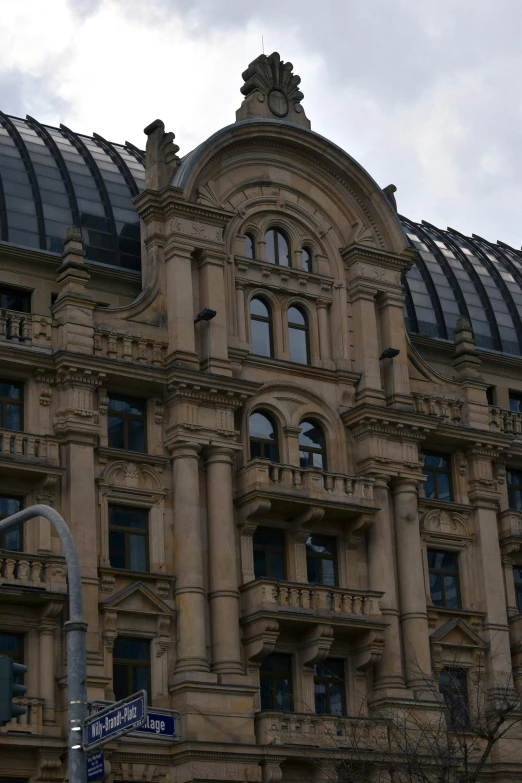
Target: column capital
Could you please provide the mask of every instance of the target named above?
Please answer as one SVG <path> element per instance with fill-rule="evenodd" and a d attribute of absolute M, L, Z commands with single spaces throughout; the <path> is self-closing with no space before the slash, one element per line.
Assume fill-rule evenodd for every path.
<path fill-rule="evenodd" d="M 212 463 L 223 463 L 233 465 L 236 453 L 240 450 L 239 447 L 234 447 L 227 445 L 216 444 L 211 442 L 204 450 L 203 454 L 207 464 Z"/>
<path fill-rule="evenodd" d="M 178 442 L 170 445 L 168 447 L 172 461 L 182 458 L 192 458 L 198 460 L 200 456 L 200 453 L 203 447 L 202 444 L 194 443 Z"/>
<path fill-rule="evenodd" d="M 412 478 L 406 477 L 397 477 L 392 479 L 392 485 L 391 483 L 393 494 L 396 495 L 402 493 L 417 493 L 419 488 L 420 480 L 416 480 Z"/>

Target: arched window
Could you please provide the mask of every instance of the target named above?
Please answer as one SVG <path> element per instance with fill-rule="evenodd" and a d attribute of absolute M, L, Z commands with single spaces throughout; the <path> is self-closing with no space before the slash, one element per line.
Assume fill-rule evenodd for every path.
<path fill-rule="evenodd" d="M 308 272 L 313 272 L 312 263 L 312 250 L 308 247 L 303 247 L 301 255 L 303 269 Z"/>
<path fill-rule="evenodd" d="M 300 466 L 304 468 L 309 467 L 315 467 L 323 470 L 327 470 L 326 459 L 326 453 L 324 433 L 320 425 L 313 421 L 305 420 L 300 424 L 299 443 Z"/>
<path fill-rule="evenodd" d="M 295 307 L 290 307 L 288 310 L 288 324 L 290 361 L 309 365 L 308 325 L 307 319 L 302 309 Z"/>
<path fill-rule="evenodd" d="M 273 348 L 271 314 L 269 307 L 260 298 L 253 298 L 250 303 L 251 329 L 252 351 L 255 354 L 269 357 L 273 356 Z"/>
<path fill-rule="evenodd" d="M 267 459 L 273 462 L 278 462 L 277 428 L 269 416 L 258 411 L 251 414 L 249 420 L 250 459 L 254 459 L 258 458 Z"/>
<path fill-rule="evenodd" d="M 265 247 L 266 258 L 268 262 L 279 265 L 288 267 L 290 263 L 288 242 L 284 234 L 278 229 L 273 228 L 268 230 L 265 234 L 266 249 Z"/>
<path fill-rule="evenodd" d="M 256 259 L 256 246 L 255 239 L 253 235 L 248 232 L 245 236 L 245 256 L 251 259 Z"/>

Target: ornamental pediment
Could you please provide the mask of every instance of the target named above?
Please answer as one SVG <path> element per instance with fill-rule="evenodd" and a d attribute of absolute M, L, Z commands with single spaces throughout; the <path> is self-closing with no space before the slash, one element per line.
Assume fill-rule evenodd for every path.
<path fill-rule="evenodd" d="M 471 537 L 472 531 L 467 514 L 456 511 L 436 508 L 425 511 L 420 521 L 421 530 L 430 533 L 462 537 Z"/>
<path fill-rule="evenodd" d="M 479 635 L 473 631 L 467 623 L 461 618 L 453 618 L 442 625 L 430 635 L 430 641 L 435 644 L 461 648 L 475 648 L 484 649 L 488 646 Z"/>
<path fill-rule="evenodd" d="M 119 591 L 109 598 L 101 602 L 101 607 L 103 611 L 125 612 L 134 614 L 159 615 L 165 615 L 172 616 L 172 609 L 146 586 L 141 582 L 136 582 Z"/>

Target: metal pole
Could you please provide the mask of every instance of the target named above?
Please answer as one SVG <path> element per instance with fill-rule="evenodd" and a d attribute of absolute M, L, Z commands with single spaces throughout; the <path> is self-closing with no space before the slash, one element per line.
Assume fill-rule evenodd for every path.
<path fill-rule="evenodd" d="M 69 605 L 69 621 L 64 624 L 67 641 L 68 724 L 68 746 L 69 783 L 87 783 L 86 762 L 83 746 L 83 727 L 87 714 L 86 669 L 86 637 L 87 625 L 82 616 L 82 598 L 81 575 L 77 551 L 71 531 L 62 516 L 49 506 L 38 504 L 22 510 L 0 521 L 0 533 L 14 525 L 39 516 L 46 518 L 54 527 L 59 535 L 67 566 Z"/>

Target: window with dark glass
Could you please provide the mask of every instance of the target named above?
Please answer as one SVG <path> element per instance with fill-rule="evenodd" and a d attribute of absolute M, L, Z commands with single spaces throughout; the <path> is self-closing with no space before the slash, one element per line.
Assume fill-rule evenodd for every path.
<path fill-rule="evenodd" d="M 509 390 L 509 399 L 510 411 L 522 413 L 522 392 L 518 392 Z"/>
<path fill-rule="evenodd" d="M 111 567 L 136 571 L 148 571 L 148 513 L 146 509 L 128 507 L 124 506 L 109 505 L 109 557 Z"/>
<path fill-rule="evenodd" d="M 255 578 L 260 578 L 285 579 L 285 536 L 283 531 L 276 529 L 275 528 L 257 528 L 253 536 L 254 568 Z"/>
<path fill-rule="evenodd" d="M 326 454 L 324 434 L 321 428 L 316 422 L 306 420 L 300 423 L 299 444 L 300 466 L 304 468 L 309 467 L 315 467 L 323 470 L 327 470 L 326 463 Z"/>
<path fill-rule="evenodd" d="M 22 530 L 22 525 L 18 524 L 0 533 L 0 549 L 15 552 L 23 551 Z M 0 496 L 0 520 L 5 518 L 21 510 L 22 502 L 20 498 L 5 496 Z"/>
<path fill-rule="evenodd" d="M 0 633 L 0 655 L 4 655 L 10 657 L 15 662 L 20 664 L 24 663 L 23 657 L 24 639 L 22 634 L 13 634 L 3 632 L 5 633 Z M 23 682 L 23 674 L 15 674 L 15 682 L 19 683 Z"/>
<path fill-rule="evenodd" d="M 252 234 L 247 233 L 245 236 L 245 256 L 251 259 L 256 259 L 256 250 L 255 239 Z"/>
<path fill-rule="evenodd" d="M 258 458 L 267 459 L 273 462 L 278 462 L 277 430 L 270 417 L 258 411 L 250 414 L 249 423 L 250 458 L 254 459 Z"/>
<path fill-rule="evenodd" d="M 128 637 L 117 637 L 114 644 L 113 657 L 113 690 L 117 701 L 135 693 L 140 690 L 150 691 L 150 648 L 148 640 Z"/>
<path fill-rule="evenodd" d="M 307 319 L 303 311 L 296 307 L 289 307 L 288 312 L 289 352 L 290 356 L 290 361 L 305 364 L 309 364 L 308 327 Z"/>
<path fill-rule="evenodd" d="M 446 723 L 448 728 L 460 729 L 465 728 L 469 725 L 468 694 L 467 693 L 467 677 L 465 669 L 445 667 L 440 673 L 439 682 L 439 689 L 444 699 L 446 707 Z"/>
<path fill-rule="evenodd" d="M 292 679 L 291 656 L 284 654 L 274 654 L 268 656 L 262 660 L 260 675 L 261 705 L 262 710 L 292 711 L 293 707 L 292 690 Z"/>
<path fill-rule="evenodd" d="M 522 613 L 522 567 L 517 566 L 513 568 L 513 573 L 515 592 L 516 605 L 519 612 Z"/>
<path fill-rule="evenodd" d="M 110 394 L 108 408 L 108 437 L 109 447 L 144 452 L 145 450 L 145 416 L 146 404 L 145 400 L 120 395 Z"/>
<path fill-rule="evenodd" d="M 488 405 L 492 406 L 496 405 L 496 386 L 489 386 L 486 391 L 486 393 Z"/>
<path fill-rule="evenodd" d="M 250 303 L 251 328 L 252 352 L 258 355 L 271 357 L 273 354 L 272 321 L 270 308 L 260 298 L 253 298 Z"/>
<path fill-rule="evenodd" d="M 452 500 L 450 458 L 446 455 L 433 452 L 426 452 L 424 455 L 424 462 L 423 475 L 427 477 L 424 486 L 425 498 L 447 501 Z"/>
<path fill-rule="evenodd" d="M 458 568 L 458 557 L 456 553 L 450 552 L 443 552 L 429 549 L 427 553 L 428 557 L 428 563 L 430 590 L 431 598 L 433 605 L 448 608 L 459 608 L 460 604 L 459 591 Z"/>
<path fill-rule="evenodd" d="M 309 272 L 313 272 L 312 265 L 312 253 L 311 249 L 307 247 L 303 247 L 302 250 L 301 257 L 302 267 L 305 271 Z"/>
<path fill-rule="evenodd" d="M 289 255 L 289 247 L 288 242 L 284 234 L 278 229 L 273 228 L 268 230 L 265 234 L 265 250 L 267 262 L 283 266 L 289 266 L 290 262 Z"/>
<path fill-rule="evenodd" d="M 31 292 L 27 291 L 23 289 L 0 286 L 0 308 L 20 312 L 26 313 L 30 312 L 31 296 Z"/>
<path fill-rule="evenodd" d="M 23 385 L 7 380 L 0 380 L 0 428 L 10 430 L 21 431 L 23 427 Z"/>
<path fill-rule="evenodd" d="M 326 659 L 321 663 L 314 665 L 314 680 L 315 710 L 316 714 L 328 714 L 340 716 L 346 714 L 345 697 L 344 661 L 341 659 Z"/>
<path fill-rule="evenodd" d="M 321 584 L 334 587 L 337 583 L 337 550 L 335 538 L 327 536 L 311 534 L 306 542 L 308 584 Z"/>
<path fill-rule="evenodd" d="M 522 471 L 507 468 L 506 473 L 506 478 L 508 493 L 508 497 L 509 507 L 515 510 L 522 511 Z"/>

